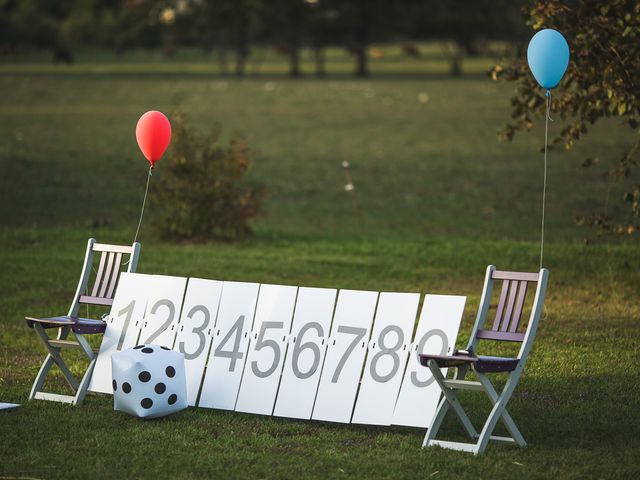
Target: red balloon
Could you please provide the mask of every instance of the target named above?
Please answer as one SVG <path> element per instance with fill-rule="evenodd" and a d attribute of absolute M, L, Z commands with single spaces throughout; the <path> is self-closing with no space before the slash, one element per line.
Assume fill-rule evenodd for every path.
<path fill-rule="evenodd" d="M 143 154 L 150 163 L 152 168 L 156 162 L 161 158 L 170 143 L 171 135 L 171 126 L 169 121 L 165 115 L 158 111 L 148 111 L 139 118 L 136 128 L 136 136 L 137 142 Z"/>

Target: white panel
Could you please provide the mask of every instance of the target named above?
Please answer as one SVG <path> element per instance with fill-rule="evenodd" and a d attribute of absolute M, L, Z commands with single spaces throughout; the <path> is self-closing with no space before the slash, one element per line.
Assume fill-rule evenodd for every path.
<path fill-rule="evenodd" d="M 434 414 L 441 395 L 440 389 L 430 373 L 429 369 L 419 364 L 418 353 L 440 354 L 444 355 L 451 354 L 454 348 L 467 297 L 459 296 L 435 295 L 426 295 L 409 360 L 392 420 L 392 424 L 427 428 Z M 441 370 L 446 374 L 446 369 Z"/>
<path fill-rule="evenodd" d="M 181 277 L 155 275 L 151 283 L 148 293 L 147 308 L 137 344 L 154 344 L 172 348 L 175 337 L 186 287 L 187 279 Z"/>
<path fill-rule="evenodd" d="M 214 330 L 223 285 L 220 281 L 190 278 L 188 284 L 174 346 L 174 349 L 185 355 L 185 371 L 187 383 L 187 396 L 189 405 L 196 405 L 198 395 Z"/>
<path fill-rule="evenodd" d="M 259 284 L 234 282 L 224 282 L 215 330 L 199 403 L 200 407 L 234 410 L 244 366 L 259 288 Z"/>
<path fill-rule="evenodd" d="M 312 412 L 326 351 L 326 339 L 329 334 L 335 303 L 337 290 L 333 289 L 309 288 L 300 287 L 298 293 L 288 349 L 286 355 L 285 363 L 274 411 L 274 415 L 294 418 L 311 419 Z"/>
<path fill-rule="evenodd" d="M 353 423 L 384 425 L 390 425 L 406 365 L 408 356 L 420 298 L 420 293 L 380 293 L 376 315 L 363 376 L 352 420 Z"/>
<path fill-rule="evenodd" d="M 296 298 L 297 287 L 289 286 L 268 285 L 262 284 L 259 293 L 248 356 L 236 406 L 237 411 L 267 415 L 272 415 L 285 356 L 288 336 L 290 331 Z"/>
<path fill-rule="evenodd" d="M 154 279 L 153 275 L 123 272 L 120 275 L 111 310 L 107 320 L 107 327 L 100 348 L 90 383 L 89 391 L 112 394 L 111 356 L 114 352 L 130 348 L 136 345 L 147 302 L 147 292 Z"/>
<path fill-rule="evenodd" d="M 350 422 L 365 356 L 378 296 L 377 292 L 341 290 L 339 294 L 333 323 L 313 414 L 313 419 L 346 423 Z"/>

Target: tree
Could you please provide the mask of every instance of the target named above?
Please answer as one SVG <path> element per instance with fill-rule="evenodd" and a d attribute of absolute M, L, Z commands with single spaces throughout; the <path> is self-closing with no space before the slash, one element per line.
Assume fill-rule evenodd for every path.
<path fill-rule="evenodd" d="M 227 143 L 223 138 L 221 129 L 217 125 L 209 135 L 204 135 L 189 125 L 181 111 L 177 110 L 171 114 L 172 132 L 171 154 L 163 162 L 161 176 L 162 182 L 152 182 L 150 199 L 154 204 L 153 222 L 163 237 L 177 240 L 200 241 L 222 240 L 231 241 L 238 240 L 251 233 L 249 221 L 260 213 L 267 192 L 263 184 L 246 180 L 246 176 L 251 166 L 251 152 L 244 138 L 234 134 Z"/>
<path fill-rule="evenodd" d="M 370 76 L 368 50 L 371 42 L 375 40 L 382 40 L 393 28 L 395 14 L 398 7 L 391 2 L 380 0 L 337 0 L 333 2 L 338 12 L 338 19 L 340 23 L 348 32 L 347 37 L 350 41 L 348 50 L 354 55 L 356 63 L 355 76 L 364 77 Z"/>
<path fill-rule="evenodd" d="M 640 21 L 640 4 L 635 0 L 616 0 L 600 1 L 578 0 L 569 3 L 557 0 L 537 0 L 523 10 L 532 29 L 554 28 L 562 32 L 569 41 L 571 52 L 571 62 L 560 87 L 553 97 L 553 111 L 563 119 L 570 119 L 553 143 L 561 143 L 568 151 L 587 133 L 590 126 L 605 118 L 614 117 L 637 133 L 615 166 L 607 171 L 608 190 L 602 208 L 592 213 L 588 219 L 589 223 L 602 229 L 631 234 L 637 228 L 640 217 L 640 185 L 637 178 L 637 165 L 640 152 Z M 511 100 L 512 108 L 511 121 L 500 131 L 501 138 L 511 140 L 517 131 L 532 129 L 532 116 L 543 116 L 545 109 L 545 93 L 536 83 L 529 71 L 525 58 L 512 59 L 495 67 L 492 73 L 494 79 L 500 78 L 516 82 L 516 90 Z M 621 197 L 630 203 L 629 221 L 622 223 L 612 216 L 609 206 L 609 196 L 614 186 L 622 181 L 633 186 Z M 587 157 L 582 166 L 588 167 L 596 163 L 597 159 Z"/>
<path fill-rule="evenodd" d="M 340 29 L 340 25 L 338 19 L 340 14 L 338 10 L 332 6 L 330 2 L 325 1 L 321 2 L 310 2 L 310 10 L 308 22 L 308 28 L 311 39 L 311 45 L 314 53 L 315 75 L 320 78 L 324 77 L 326 73 L 325 66 L 325 47 L 333 41 L 334 42 L 344 36 Z"/>
<path fill-rule="evenodd" d="M 402 16 L 404 29 L 413 39 L 435 39 L 441 41 L 443 54 L 450 63 L 450 73 L 455 76 L 461 75 L 464 57 L 480 54 L 490 40 L 513 41 L 522 38 L 526 33 L 519 10 L 522 0 L 458 0 L 454 1 L 444 0 L 405 0 L 406 8 Z"/>

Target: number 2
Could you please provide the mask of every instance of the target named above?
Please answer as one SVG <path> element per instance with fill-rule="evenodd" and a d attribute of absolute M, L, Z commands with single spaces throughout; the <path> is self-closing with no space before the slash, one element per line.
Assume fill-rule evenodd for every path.
<path fill-rule="evenodd" d="M 167 318 L 163 324 L 146 340 L 145 344 L 150 344 L 167 329 L 172 322 L 174 318 L 175 314 L 175 308 L 174 303 L 167 299 L 162 299 L 157 301 L 151 309 L 150 313 L 155 314 L 160 307 L 163 306 L 167 307 L 169 312 Z"/>

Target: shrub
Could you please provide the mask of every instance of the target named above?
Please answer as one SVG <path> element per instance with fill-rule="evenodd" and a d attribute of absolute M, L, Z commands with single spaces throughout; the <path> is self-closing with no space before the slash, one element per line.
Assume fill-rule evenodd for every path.
<path fill-rule="evenodd" d="M 152 182 L 154 224 L 163 237 L 179 240 L 206 241 L 214 239 L 231 241 L 241 239 L 250 233 L 249 220 L 260 212 L 262 202 L 266 195 L 266 190 L 262 184 L 249 182 L 244 179 L 251 165 L 250 152 L 244 139 L 237 135 L 232 136 L 227 145 L 223 145 L 220 128 L 216 127 L 209 136 L 202 135 L 189 126 L 182 112 L 178 110 L 171 115 L 172 131 L 172 140 L 170 149 L 157 170 L 159 178 Z"/>

